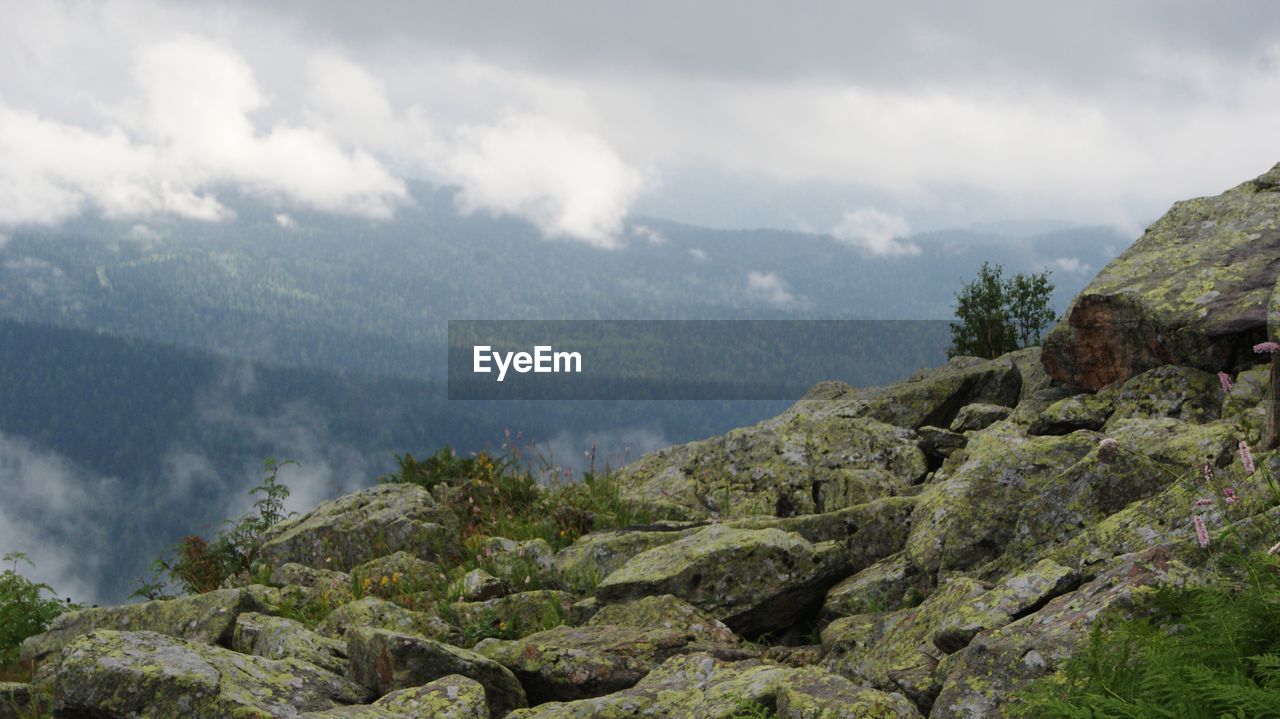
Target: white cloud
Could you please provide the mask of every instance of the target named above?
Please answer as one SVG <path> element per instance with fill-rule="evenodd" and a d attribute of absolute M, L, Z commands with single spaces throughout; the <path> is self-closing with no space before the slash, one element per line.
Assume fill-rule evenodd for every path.
<path fill-rule="evenodd" d="M 790 292 L 784 280 L 774 272 L 767 272 L 749 271 L 747 278 L 747 288 L 750 294 L 756 298 L 780 307 L 794 306 L 797 302 L 796 297 Z"/>
<path fill-rule="evenodd" d="M 635 225 L 631 227 L 631 234 L 636 237 L 644 239 L 651 244 L 660 246 L 669 244 L 669 240 L 659 231 L 646 225 Z"/>
<path fill-rule="evenodd" d="M 11 240 L 10 236 L 0 231 L 0 249 L 3 249 Z"/>
<path fill-rule="evenodd" d="M 921 251 L 919 246 L 904 239 L 909 233 L 908 223 L 900 216 L 887 214 L 873 208 L 865 208 L 845 213 L 841 220 L 832 230 L 832 234 L 836 239 L 855 246 L 870 255 L 885 256 L 916 255 Z"/>
<path fill-rule="evenodd" d="M 145 224 L 139 223 L 134 225 L 124 234 L 124 239 L 142 242 L 152 242 L 161 239 L 161 234 Z"/>
<path fill-rule="evenodd" d="M 310 128 L 279 123 L 263 134 L 249 118 L 267 104 L 247 62 L 226 48 L 199 38 L 183 37 L 141 48 L 134 69 L 134 80 L 142 93 L 119 110 L 120 124 L 96 130 L 50 119 L 0 103 L 0 222 L 19 223 L 57 222 L 93 206 L 111 217 L 137 217 L 166 213 L 203 221 L 227 220 L 232 214 L 212 193 L 212 187 L 228 183 L 248 191 L 281 198 L 324 211 L 386 218 L 407 195 L 405 187 L 366 152 L 343 150 L 331 137 Z"/>
<path fill-rule="evenodd" d="M 708 256 L 707 252 L 699 248 L 691 248 L 688 252 L 694 259 L 700 262 L 707 260 Z"/>
<path fill-rule="evenodd" d="M 643 187 L 642 175 L 625 163 L 609 145 L 594 135 L 564 127 L 545 117 L 518 114 L 494 124 L 463 127 L 458 133 L 458 144 L 444 163 L 445 176 L 463 186 L 456 198 L 460 209 L 468 213 L 483 210 L 495 213 L 515 214 L 531 221 L 547 235 L 574 238 L 603 249 L 620 247 L 619 233 L 628 207 Z"/>
<path fill-rule="evenodd" d="M 274 219 L 278 226 L 289 231 L 297 227 L 297 222 L 290 215 L 283 213 L 278 213 L 274 215 Z"/>
<path fill-rule="evenodd" d="M 1055 270 L 1065 273 L 1072 274 L 1085 274 L 1090 272 L 1094 269 L 1091 264 L 1074 257 L 1066 257 L 1062 258 L 1055 258 L 1050 263 L 1050 267 Z"/>

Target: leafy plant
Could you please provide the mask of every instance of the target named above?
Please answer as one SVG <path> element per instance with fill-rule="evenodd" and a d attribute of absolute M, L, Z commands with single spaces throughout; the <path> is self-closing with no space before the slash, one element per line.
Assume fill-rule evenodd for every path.
<path fill-rule="evenodd" d="M 56 598 L 51 587 L 46 584 L 34 582 L 18 573 L 19 564 L 24 563 L 34 569 L 34 565 L 25 553 L 16 552 L 3 555 L 0 560 L 10 566 L 0 573 L 0 671 L 17 665 L 20 644 L 27 638 L 45 631 L 55 617 L 63 612 L 76 607 Z"/>
<path fill-rule="evenodd" d="M 227 520 L 212 542 L 197 535 L 184 537 L 174 549 L 172 556 L 163 556 L 154 561 L 152 579 L 144 579 L 132 596 L 155 600 L 165 596 L 167 585 L 166 578 L 176 581 L 185 593 L 204 593 L 220 588 L 231 578 L 240 577 L 251 581 L 265 570 L 261 560 L 261 548 L 269 529 L 288 517 L 284 507 L 290 492 L 288 487 L 279 482 L 279 471 L 285 466 L 298 464 L 292 460 L 279 461 L 269 458 L 263 461 L 265 476 L 261 484 L 250 490 L 249 494 L 256 497 L 252 511 L 237 520 Z"/>
<path fill-rule="evenodd" d="M 1022 694 L 1017 710 L 1022 716 L 1051 718 L 1120 717 L 1140 718 L 1173 717 L 1216 719 L 1223 717 L 1280 717 L 1280 570 L 1273 557 L 1260 553 L 1242 558 L 1233 582 L 1229 579 L 1190 588 L 1160 590 L 1154 601 L 1154 615 L 1143 619 L 1122 620 L 1096 627 L 1084 648 L 1065 663 L 1059 673 L 1035 683 Z"/>
<path fill-rule="evenodd" d="M 968 355 L 992 358 L 1013 350 L 1038 343 L 1043 329 L 1057 318 L 1048 304 L 1054 286 L 1049 280 L 1049 271 L 1027 274 L 1019 273 L 1007 279 L 1003 276 L 1003 266 L 984 263 L 976 279 L 966 284 L 956 296 L 956 316 L 959 322 L 952 325 L 952 345 L 948 352 L 949 356 Z"/>

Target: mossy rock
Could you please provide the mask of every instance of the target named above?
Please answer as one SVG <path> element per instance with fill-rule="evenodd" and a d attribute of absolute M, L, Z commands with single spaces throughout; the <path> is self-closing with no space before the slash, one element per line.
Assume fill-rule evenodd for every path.
<path fill-rule="evenodd" d="M 1195 423 L 1212 422 L 1220 417 L 1223 398 L 1220 382 L 1215 374 L 1188 367 L 1165 365 L 1139 374 L 1124 382 L 1114 394 L 1114 410 L 1108 421 L 1112 422 L 1131 417 L 1149 418 L 1169 417 Z"/>
<path fill-rule="evenodd" d="M 481 602 L 504 596 L 513 592 L 514 590 L 510 582 L 500 579 L 481 569 L 473 569 L 465 574 L 457 583 L 453 592 L 465 602 Z"/>
<path fill-rule="evenodd" d="M 704 610 L 740 634 L 751 636 L 787 629 L 807 607 L 818 600 L 848 566 L 847 553 L 836 542 L 812 543 L 796 533 L 775 529 L 744 529 L 712 525 L 680 540 L 637 555 L 598 585 L 596 596 L 603 603 L 616 603 L 653 595 L 673 594 Z"/>
<path fill-rule="evenodd" d="M 28 638 L 22 645 L 21 654 L 24 661 L 38 664 L 55 655 L 72 640 L 99 628 L 125 631 L 149 631 L 201 643 L 229 646 L 238 617 L 243 613 L 268 611 L 266 587 L 250 587 L 212 591 L 208 593 L 122 606 L 93 608 L 64 613 L 55 618 L 47 632 Z"/>
<path fill-rule="evenodd" d="M 347 571 L 363 563 L 402 551 L 431 560 L 452 547 L 458 535 L 459 521 L 454 515 L 437 502 L 429 491 L 412 484 L 388 483 L 362 490 L 323 503 L 301 517 L 282 522 L 270 530 L 262 547 L 262 554 L 269 564 L 276 567 L 292 562 L 320 569 Z"/>
<path fill-rule="evenodd" d="M 1115 390 L 1104 390 L 1095 394 L 1091 393 L 1078 394 L 1060 399 L 1048 405 L 1032 420 L 1027 433 L 1034 435 L 1065 435 L 1081 429 L 1101 430 L 1115 409 Z"/>
<path fill-rule="evenodd" d="M 904 553 L 898 553 L 877 562 L 846 578 L 831 588 L 823 603 L 821 615 L 824 622 L 829 622 L 841 617 L 899 609 L 913 603 L 912 599 L 924 596 L 929 580 L 919 569 L 910 562 Z"/>
<path fill-rule="evenodd" d="M 794 668 L 751 660 L 728 663 L 704 653 L 671 658 L 654 670 L 633 687 L 603 696 L 569 702 L 553 702 L 514 712 L 508 719 L 633 719 L 656 717 L 675 719 L 736 719 L 751 704 L 772 708 L 779 719 L 920 719 L 920 714 L 901 694 L 890 694 L 860 686 L 816 668 Z"/>
<path fill-rule="evenodd" d="M 1119 383 L 1141 372 L 1171 363 L 1215 372 L 1229 369 L 1251 360 L 1251 345 L 1266 338 L 1268 302 L 1280 270 L 1274 260 L 1280 253 L 1280 192 L 1276 182 L 1280 165 L 1261 176 L 1216 196 L 1178 202 L 1122 254 L 1110 262 L 1072 302 L 1062 322 L 1050 332 L 1043 346 L 1043 362 L 1050 376 L 1064 383 L 1092 390 Z"/>
<path fill-rule="evenodd" d="M 33 704 L 35 699 L 32 687 L 26 683 L 6 682 L 0 682 L 0 719 L 26 719 L 34 709 Z"/>
<path fill-rule="evenodd" d="M 554 565 L 557 573 L 568 586 L 578 591 L 587 592 L 594 591 L 595 587 L 602 579 L 623 566 L 628 560 L 640 553 L 678 540 L 696 529 L 676 525 L 658 527 L 652 531 L 641 529 L 631 529 L 591 532 L 577 539 L 573 544 L 557 553 L 554 559 Z"/>
<path fill-rule="evenodd" d="M 374 706 L 404 717 L 427 717 L 431 719 L 489 719 L 490 715 L 484 686 L 476 681 L 461 675 L 450 675 L 422 685 L 393 692 L 375 701 Z"/>
<path fill-rule="evenodd" d="M 931 636 L 932 644 L 945 653 L 953 653 L 963 648 L 981 631 L 1001 627 L 1039 608 L 1052 599 L 1074 588 L 1079 582 L 1079 577 L 1075 571 L 1046 558 L 1027 569 L 1005 577 L 989 591 L 967 602 L 945 618 Z"/>
<path fill-rule="evenodd" d="M 479 602 L 459 602 L 451 605 L 452 620 L 466 636 L 473 636 L 472 642 L 488 636 L 499 636 L 510 639 L 518 638 L 568 622 L 574 600 L 573 595 L 557 590 L 531 590 Z"/>
<path fill-rule="evenodd" d="M 343 642 L 312 632 L 299 622 L 285 618 L 255 613 L 244 613 L 239 616 L 234 630 L 230 648 L 237 652 L 273 659 L 298 659 L 340 675 L 347 672 L 346 646 Z"/>
<path fill-rule="evenodd" d="M 496 717 L 502 717 L 514 709 L 527 705 L 524 689 L 510 671 L 496 662 L 476 652 L 413 635 L 398 633 L 380 629 L 358 628 L 348 633 L 348 653 L 351 659 L 351 678 L 381 696 L 396 690 L 416 687 L 454 674 L 472 679 L 484 687 L 489 711 Z"/>
<path fill-rule="evenodd" d="M 934 673 L 938 663 L 945 653 L 933 644 L 932 637 L 951 616 L 988 591 L 988 586 L 968 578 L 958 577 L 941 586 L 918 607 L 874 615 L 863 615 L 838 619 L 822 631 L 822 639 L 826 654 L 821 667 L 857 682 L 866 682 L 882 690 L 901 691 L 925 714 L 941 686 L 941 678 Z"/>
<path fill-rule="evenodd" d="M 605 606 L 595 613 L 586 624 L 590 626 L 609 625 L 684 631 L 699 640 L 728 645 L 738 644 L 740 640 L 726 625 L 696 607 L 673 595 L 646 596 L 630 602 Z"/>
<path fill-rule="evenodd" d="M 69 643 L 60 656 L 52 690 L 55 716 L 80 717 L 129 717 L 163 719 L 182 716 L 219 717 L 288 717 L 304 712 L 366 702 L 370 697 L 362 687 L 344 678 L 298 660 L 276 660 L 244 655 L 219 647 L 181 640 L 153 632 L 124 632 L 98 629 Z"/>
<path fill-rule="evenodd" d="M 948 657 L 941 670 L 947 674 L 942 689 L 934 702 L 930 716 L 939 719 L 967 719 L 971 717 L 1001 716 L 1012 694 L 1033 680 L 1051 673 L 1087 639 L 1092 628 L 1106 617 L 1130 617 L 1142 614 L 1159 586 L 1179 586 L 1194 579 L 1194 573 L 1174 558 L 1168 549 L 1158 547 L 1114 559 L 1102 574 L 1074 591 L 1054 599 L 1036 612 L 997 629 L 981 632 L 961 651 Z"/>
<path fill-rule="evenodd" d="M 458 640 L 458 630 L 433 613 L 409 610 L 391 602 L 375 597 L 366 597 L 341 606 L 332 611 L 316 626 L 316 633 L 343 641 L 352 630 L 359 628 L 374 628 L 414 634 L 441 640 Z"/>
<path fill-rule="evenodd" d="M 597 624 L 580 627 L 559 627 L 518 640 L 486 640 L 475 647 L 475 651 L 495 660 L 513 671 L 525 688 L 532 703 L 573 700 L 613 693 L 630 687 L 671 656 L 696 652 L 708 652 L 725 659 L 742 659 L 754 655 L 754 651 L 735 642 L 727 643 L 701 638 L 681 629 Z"/>
<path fill-rule="evenodd" d="M 983 403 L 972 403 L 961 408 L 950 426 L 950 431 L 962 433 L 969 431 L 978 431 L 1009 417 L 1013 409 L 1008 406 Z"/>

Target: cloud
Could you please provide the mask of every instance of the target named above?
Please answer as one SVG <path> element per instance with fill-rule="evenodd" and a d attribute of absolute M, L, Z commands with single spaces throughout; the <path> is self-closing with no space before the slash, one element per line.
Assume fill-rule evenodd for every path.
<path fill-rule="evenodd" d="M 700 262 L 707 260 L 708 256 L 707 252 L 699 248 L 692 248 L 688 251 L 691 257 Z"/>
<path fill-rule="evenodd" d="M 96 130 L 50 119 L 0 103 L 0 223 L 51 223 L 95 207 L 109 217 L 141 217 L 166 213 L 202 221 L 224 221 L 233 214 L 213 195 L 213 187 L 224 185 L 324 211 L 384 218 L 408 196 L 403 182 L 391 176 L 371 155 L 359 150 L 345 151 L 332 138 L 311 128 L 281 123 L 260 133 L 249 117 L 267 104 L 248 64 L 233 52 L 201 38 L 183 37 L 142 47 L 134 67 L 134 80 L 141 94 L 118 110 L 121 123 Z"/>
<path fill-rule="evenodd" d="M 836 239 L 854 246 L 871 255 L 884 256 L 918 255 L 921 251 L 919 246 L 904 239 L 909 234 L 909 227 L 905 219 L 899 216 L 887 214 L 873 208 L 864 208 L 850 212 L 845 212 L 841 220 L 832 230 L 832 234 Z"/>
<path fill-rule="evenodd" d="M 785 282 L 776 273 L 768 272 L 749 271 L 747 278 L 747 289 L 752 296 L 779 307 L 791 306 L 797 303 L 797 299 L 789 290 Z"/>
<path fill-rule="evenodd" d="M 0 504 L 0 553 L 23 552 L 29 556 L 36 567 L 19 566 L 20 574 L 52 586 L 61 598 L 69 596 L 77 601 L 92 602 L 100 599 L 94 579 L 108 558 L 101 549 L 110 546 L 105 530 L 111 513 L 126 511 L 120 500 L 122 489 L 118 481 L 96 476 L 57 454 L 39 448 L 26 441 L 0 434 L 0 486 L 4 487 L 4 502 Z"/>
<path fill-rule="evenodd" d="M 297 227 L 297 222 L 290 215 L 283 213 L 278 213 L 274 215 L 274 219 L 278 226 L 289 231 Z"/>
<path fill-rule="evenodd" d="M 660 246 L 669 244 L 669 240 L 659 231 L 646 225 L 635 225 L 631 227 L 631 233 L 633 236 L 647 240 L 651 244 Z"/>
<path fill-rule="evenodd" d="M 1074 257 L 1065 257 L 1063 258 L 1055 258 L 1049 264 L 1052 269 L 1058 271 L 1069 274 L 1086 274 L 1094 270 L 1091 264 Z"/>
<path fill-rule="evenodd" d="M 643 186 L 643 176 L 624 162 L 606 142 L 593 135 L 561 126 L 547 118 L 531 115 L 512 116 L 494 124 L 462 127 L 458 133 L 458 145 L 444 163 L 446 177 L 462 186 L 455 200 L 464 213 L 486 210 L 493 213 L 514 214 L 528 219 L 548 236 L 578 239 L 600 248 L 612 249 L 620 246 L 619 234 L 628 208 Z"/>

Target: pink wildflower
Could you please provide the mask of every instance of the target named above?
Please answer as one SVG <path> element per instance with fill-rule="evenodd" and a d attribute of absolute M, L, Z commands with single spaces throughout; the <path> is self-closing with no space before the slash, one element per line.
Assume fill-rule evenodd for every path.
<path fill-rule="evenodd" d="M 1242 465 L 1247 475 L 1252 475 L 1255 471 L 1255 465 L 1247 443 L 1243 440 L 1239 442 L 1239 453 Z"/>
<path fill-rule="evenodd" d="M 1227 505 L 1236 503 L 1238 499 L 1237 495 L 1232 487 L 1226 487 L 1224 490 L 1224 499 Z"/>
<path fill-rule="evenodd" d="M 1196 500 L 1195 505 L 1197 507 L 1205 507 L 1213 505 L 1215 500 L 1208 498 L 1203 498 Z"/>
<path fill-rule="evenodd" d="M 1233 386 L 1232 381 L 1228 373 L 1220 371 L 1218 372 L 1218 376 L 1223 393 L 1230 393 Z"/>
<path fill-rule="evenodd" d="M 1212 482 L 1214 478 L 1214 468 L 1212 463 L 1208 459 L 1202 464 L 1201 477 L 1204 482 Z"/>
<path fill-rule="evenodd" d="M 1193 522 L 1195 529 L 1198 543 L 1202 547 L 1207 547 L 1210 542 L 1209 536 L 1203 517 L 1197 514 L 1193 517 Z"/>
<path fill-rule="evenodd" d="M 1253 350 L 1256 353 L 1274 353 L 1280 350 L 1280 343 L 1272 341 L 1267 341 L 1254 345 Z"/>
<path fill-rule="evenodd" d="M 1100 441 L 1098 449 L 1098 458 L 1101 463 L 1111 463 L 1116 457 L 1119 450 L 1118 442 L 1113 438 L 1107 437 Z"/>

